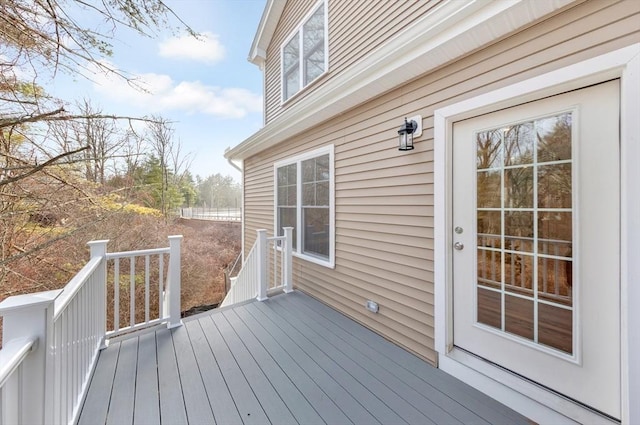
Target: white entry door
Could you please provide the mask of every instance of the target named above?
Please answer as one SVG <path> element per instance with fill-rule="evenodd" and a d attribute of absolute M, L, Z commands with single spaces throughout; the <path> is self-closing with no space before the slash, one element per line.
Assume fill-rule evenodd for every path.
<path fill-rule="evenodd" d="M 457 122 L 453 127 L 453 206 L 452 229 L 454 345 L 569 398 L 615 418 L 621 416 L 620 393 L 620 265 L 619 84 L 616 80 Z"/>

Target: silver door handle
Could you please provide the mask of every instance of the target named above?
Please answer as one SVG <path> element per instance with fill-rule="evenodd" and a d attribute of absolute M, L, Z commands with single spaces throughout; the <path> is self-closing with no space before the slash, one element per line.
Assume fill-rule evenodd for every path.
<path fill-rule="evenodd" d="M 454 248 L 457 250 L 462 250 L 464 247 L 463 243 L 459 242 L 455 242 L 454 244 Z"/>

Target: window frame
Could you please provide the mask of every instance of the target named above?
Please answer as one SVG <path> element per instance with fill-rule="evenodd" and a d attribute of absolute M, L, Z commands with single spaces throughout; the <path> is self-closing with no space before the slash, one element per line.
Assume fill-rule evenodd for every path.
<path fill-rule="evenodd" d="M 274 198 L 273 202 L 274 208 L 273 227 L 274 231 L 274 235 L 280 235 L 281 231 L 277 228 L 278 224 L 278 169 L 285 166 L 296 164 L 296 228 L 296 236 L 295 247 L 292 251 L 293 256 L 297 257 L 316 264 L 330 268 L 335 268 L 335 164 L 334 145 L 332 144 L 275 162 L 273 167 L 274 189 L 273 187 Z M 329 254 L 327 259 L 304 252 L 304 244 L 303 235 L 304 233 L 300 227 L 303 218 L 302 173 L 302 162 L 311 159 L 318 157 L 329 154 Z"/>
<path fill-rule="evenodd" d="M 299 23 L 284 40 L 280 47 L 280 68 L 281 74 L 280 78 L 281 88 L 281 104 L 284 104 L 297 96 L 316 81 L 328 72 L 329 68 L 328 17 L 328 11 L 327 0 L 320 0 L 315 4 Z M 315 49 L 311 52 L 305 52 L 303 38 L 304 37 L 303 30 L 305 25 L 310 19 L 321 7 L 323 8 L 324 32 L 324 38 L 323 42 L 324 48 L 324 71 L 310 81 L 305 83 L 305 59 L 310 55 L 307 53 L 313 53 Z M 294 93 L 286 97 L 286 82 L 285 78 L 290 74 L 293 67 L 285 70 L 284 53 L 286 47 L 294 38 L 298 38 L 298 61 L 297 65 L 298 79 L 298 90 Z"/>

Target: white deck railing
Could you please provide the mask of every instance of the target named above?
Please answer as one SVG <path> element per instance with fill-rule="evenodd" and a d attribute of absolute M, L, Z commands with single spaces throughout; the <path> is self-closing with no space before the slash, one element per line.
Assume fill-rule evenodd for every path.
<path fill-rule="evenodd" d="M 234 279 L 231 287 L 220 307 L 224 307 L 256 298 L 261 301 L 266 300 L 270 291 L 282 290 L 287 293 L 292 291 L 292 227 L 285 227 L 283 236 L 267 237 L 267 230 L 258 230 L 256 242 L 248 255 L 238 276 Z"/>
<path fill-rule="evenodd" d="M 115 253 L 106 253 L 107 241 L 90 241 L 91 259 L 64 289 L 10 297 L 0 303 L 0 313 L 3 317 L 3 347 L 0 351 L 0 424 L 75 423 L 101 348 L 105 346 L 105 339 L 141 327 L 166 322 L 168 327 L 179 326 L 180 322 L 180 236 L 171 236 L 169 248 Z M 108 260 L 117 262 L 122 258 L 132 258 L 145 257 L 145 314 L 142 322 L 135 321 L 135 305 L 131 309 L 132 319 L 127 327 L 119 328 L 120 321 L 114 317 L 114 327 L 107 333 L 107 292 Z M 160 277 L 158 285 L 160 313 L 158 318 L 150 318 L 149 312 L 150 256 L 169 254 L 169 267 L 167 283 L 162 286 L 163 272 L 158 273 Z M 135 295 L 135 260 L 130 260 L 131 292 Z M 113 265 L 114 288 L 120 288 L 118 265 Z M 119 295 L 114 297 L 114 310 L 119 311 Z"/>

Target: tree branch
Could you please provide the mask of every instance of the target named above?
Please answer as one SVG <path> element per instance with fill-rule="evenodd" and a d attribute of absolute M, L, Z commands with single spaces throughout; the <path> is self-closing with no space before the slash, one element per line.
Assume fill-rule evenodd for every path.
<path fill-rule="evenodd" d="M 0 186 L 2 186 L 16 182 L 32 175 L 55 163 L 61 159 L 68 156 L 73 155 L 86 150 L 90 147 L 86 146 L 79 149 L 72 151 L 63 153 L 56 156 L 39 165 L 35 165 L 31 170 L 22 174 L 18 176 L 6 178 L 7 179 L 0 180 Z"/>

